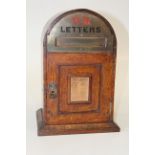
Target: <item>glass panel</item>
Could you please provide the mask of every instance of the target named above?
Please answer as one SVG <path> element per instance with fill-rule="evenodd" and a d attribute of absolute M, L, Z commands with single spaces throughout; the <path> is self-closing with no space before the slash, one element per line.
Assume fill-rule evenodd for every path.
<path fill-rule="evenodd" d="M 90 100 L 89 99 L 89 77 L 71 77 L 71 102 L 86 101 Z"/>

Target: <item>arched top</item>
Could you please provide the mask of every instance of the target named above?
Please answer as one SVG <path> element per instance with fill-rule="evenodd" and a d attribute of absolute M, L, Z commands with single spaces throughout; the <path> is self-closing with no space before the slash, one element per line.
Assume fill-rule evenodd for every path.
<path fill-rule="evenodd" d="M 95 51 L 108 51 L 115 52 L 116 50 L 116 37 L 113 29 L 109 22 L 103 17 L 97 13 L 94 12 L 86 9 L 78 9 L 76 10 L 72 10 L 64 13 L 56 18 L 49 26 L 46 32 L 44 39 L 44 44 L 46 51 L 51 52 L 60 52 L 62 51 L 68 52 Z"/>

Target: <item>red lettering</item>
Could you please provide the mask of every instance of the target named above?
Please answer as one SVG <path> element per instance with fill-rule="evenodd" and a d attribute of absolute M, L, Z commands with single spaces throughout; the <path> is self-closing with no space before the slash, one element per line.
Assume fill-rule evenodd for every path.
<path fill-rule="evenodd" d="M 80 18 L 77 16 L 76 16 L 72 18 L 72 23 L 76 25 L 80 23 Z"/>
<path fill-rule="evenodd" d="M 83 25 L 90 25 L 91 23 L 90 19 L 88 18 L 90 17 L 85 17 L 87 16 L 83 17 Z"/>

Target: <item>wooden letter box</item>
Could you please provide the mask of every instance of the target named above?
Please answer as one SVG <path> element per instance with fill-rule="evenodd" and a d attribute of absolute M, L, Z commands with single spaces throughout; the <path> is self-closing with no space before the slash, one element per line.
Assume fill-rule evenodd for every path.
<path fill-rule="evenodd" d="M 74 10 L 64 13 L 55 19 L 49 26 L 45 34 L 43 43 L 44 51 L 44 108 L 37 111 L 38 135 L 42 136 L 45 135 L 68 134 L 105 132 L 116 132 L 120 130 L 118 126 L 113 121 L 114 97 L 114 89 L 116 57 L 116 37 L 113 28 L 105 18 L 98 14 L 92 11 L 84 9 L 77 9 L 79 10 Z"/>

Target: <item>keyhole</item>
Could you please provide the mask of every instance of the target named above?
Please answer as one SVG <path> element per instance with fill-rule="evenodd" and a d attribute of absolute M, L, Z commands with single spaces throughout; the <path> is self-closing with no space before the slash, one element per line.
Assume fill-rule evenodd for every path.
<path fill-rule="evenodd" d="M 57 85 L 54 83 L 50 83 L 49 86 L 49 94 L 50 92 L 49 96 L 54 99 L 55 98 L 57 97 Z"/>
<path fill-rule="evenodd" d="M 54 94 L 56 92 L 53 90 L 52 89 L 51 94 Z"/>

